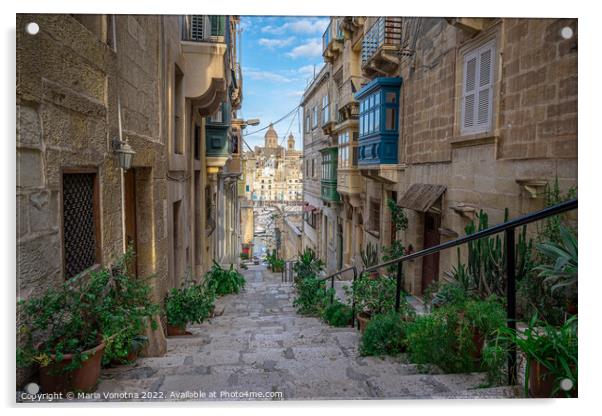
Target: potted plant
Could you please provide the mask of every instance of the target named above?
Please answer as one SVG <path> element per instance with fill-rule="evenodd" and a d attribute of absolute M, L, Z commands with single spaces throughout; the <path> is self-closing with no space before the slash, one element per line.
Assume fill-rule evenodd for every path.
<path fill-rule="evenodd" d="M 314 251 L 310 248 L 306 248 L 303 253 L 299 253 L 298 259 L 293 266 L 293 270 L 296 274 L 297 278 L 303 278 L 312 275 L 317 276 L 324 268 L 324 263 L 319 259 L 317 257 Z"/>
<path fill-rule="evenodd" d="M 563 397 L 577 397 L 578 367 L 578 323 L 577 316 L 573 316 L 563 323 L 559 328 L 538 320 L 538 316 L 534 315 L 524 332 L 514 331 L 504 327 L 500 328 L 501 337 L 510 342 L 514 342 L 525 355 L 527 360 L 525 368 L 525 394 L 538 398 Z M 568 390 L 563 390 L 561 383 L 565 380 L 569 380 Z"/>
<path fill-rule="evenodd" d="M 468 326 L 471 335 L 473 347 L 471 350 L 471 354 L 475 361 L 480 362 L 485 341 L 492 338 L 500 327 L 504 326 L 506 321 L 506 315 L 501 303 L 495 297 L 491 297 L 485 300 L 477 300 L 475 299 L 467 301 L 462 307 L 461 316 L 463 323 Z"/>
<path fill-rule="evenodd" d="M 38 297 L 34 297 L 18 302 L 18 312 L 20 316 L 19 336 L 23 343 L 17 350 L 17 365 L 25 367 L 38 364 L 41 386 L 45 393 L 93 390 L 99 377 L 103 352 L 113 337 L 105 331 L 111 319 L 111 312 L 114 302 L 107 294 L 107 286 L 111 277 L 110 270 L 102 269 L 87 276 L 81 275 L 69 279 L 58 288 L 50 288 Z"/>
<path fill-rule="evenodd" d="M 284 268 L 285 264 L 285 263 L 284 259 L 277 258 L 273 260 L 272 265 L 272 271 L 275 272 L 282 272 Z"/>
<path fill-rule="evenodd" d="M 366 246 L 366 250 L 360 249 L 360 253 L 362 261 L 364 265 L 364 268 L 368 268 L 377 265 L 379 260 L 378 251 L 375 245 L 370 242 Z M 373 279 L 378 279 L 379 275 L 378 271 L 373 271 L 368 275 Z"/>
<path fill-rule="evenodd" d="M 205 274 L 204 279 L 208 286 L 217 296 L 221 296 L 233 293 L 239 293 L 240 290 L 244 288 L 246 281 L 243 275 L 235 270 L 233 265 L 230 265 L 230 268 L 226 270 L 214 261 L 214 264 L 210 270 Z"/>
<path fill-rule="evenodd" d="M 536 245 L 539 253 L 546 263 L 538 266 L 534 270 L 540 271 L 539 276 L 544 278 L 543 284 L 554 293 L 562 290 L 567 301 L 567 312 L 572 315 L 577 314 L 577 304 L 576 300 L 577 296 L 578 274 L 578 242 L 577 237 L 572 229 L 560 224 L 559 229 L 559 242 L 549 241 Z"/>
<path fill-rule="evenodd" d="M 214 307 L 215 293 L 214 289 L 205 284 L 193 284 L 189 286 L 181 288 L 173 288 L 166 297 L 165 304 L 167 319 L 167 336 L 179 336 L 187 334 L 186 327 L 188 323 L 200 323 L 211 316 Z"/>
<path fill-rule="evenodd" d="M 358 312 L 357 316 L 360 332 L 363 333 L 369 320 L 373 315 L 386 313 L 393 309 L 395 304 L 395 300 L 396 282 L 392 279 L 386 277 L 374 279 L 370 276 L 362 275 L 352 283 L 352 295 Z"/>

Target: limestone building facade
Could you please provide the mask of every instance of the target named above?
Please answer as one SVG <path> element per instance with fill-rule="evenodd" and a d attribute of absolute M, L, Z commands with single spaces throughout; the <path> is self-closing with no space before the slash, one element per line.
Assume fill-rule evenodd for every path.
<path fill-rule="evenodd" d="M 322 132 L 322 148 L 333 148 L 322 152 L 322 165 L 328 165 L 336 157 L 338 168 L 336 176 L 327 167 L 320 178 L 305 179 L 305 203 L 318 207 L 327 201 L 339 211 L 335 222 L 342 236 L 334 240 L 338 266 L 352 264 L 362 266 L 359 250 L 370 242 L 381 250 L 397 238 L 416 251 L 463 235 L 466 224 L 481 208 L 488 213 L 491 225 L 502 222 L 507 207 L 510 219 L 544 207 L 544 187 L 557 179 L 563 191 L 577 185 L 577 19 L 564 19 L 335 17 L 323 36 L 323 54 L 326 66 L 305 93 L 311 97 L 316 82 L 322 83 L 325 106 L 305 100 L 303 105 L 306 118 L 304 137 L 316 135 L 313 112 L 317 109 Z M 406 290 L 420 295 L 431 282 L 443 279 L 457 259 L 453 250 L 412 262 L 404 269 Z M 397 233 L 393 230 L 387 202 L 390 198 L 404 208 L 409 220 L 408 230 Z M 304 222 L 304 240 L 310 241 L 316 231 Z M 310 146 L 305 151 L 306 161 L 320 156 Z M 332 181 L 336 183 L 339 201 L 332 201 Z M 318 253 L 331 263 L 330 254 L 320 247 Z M 327 237 L 327 229 L 316 234 L 318 241 Z M 322 187 L 321 202 L 316 201 L 318 185 Z M 323 114 L 326 110 L 332 112 L 325 122 Z"/>
<path fill-rule="evenodd" d="M 110 265 L 131 245 L 136 252 L 135 273 L 141 276 L 153 276 L 153 298 L 161 304 L 169 288 L 179 286 L 188 273 L 199 278 L 211 265 L 216 253 L 216 204 L 222 193 L 216 176 L 235 173 L 236 166 L 225 166 L 239 137 L 231 124 L 241 100 L 241 80 L 235 50 L 238 16 L 81 15 L 19 14 L 17 18 L 17 188 L 17 299 L 25 299 L 47 288 L 61 284 L 66 278 Z M 165 337 L 161 328 L 153 333 L 147 355 L 161 355 L 166 351 Z M 123 170 L 118 154 L 125 142 L 135 151 L 131 168 Z M 41 30 L 35 35 L 26 34 L 25 24 L 36 22 Z"/>

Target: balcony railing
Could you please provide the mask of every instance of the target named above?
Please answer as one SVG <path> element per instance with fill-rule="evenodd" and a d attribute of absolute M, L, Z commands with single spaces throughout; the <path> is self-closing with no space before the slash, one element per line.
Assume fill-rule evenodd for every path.
<path fill-rule="evenodd" d="M 226 22 L 225 16 L 221 15 L 186 15 L 182 17 L 182 41 L 207 42 L 224 42 Z"/>
<path fill-rule="evenodd" d="M 376 53 L 382 46 L 401 47 L 402 36 L 401 25 L 402 21 L 400 17 L 379 17 L 370 28 L 365 35 L 362 44 L 362 53 L 361 51 L 362 66 L 366 64 Z"/>
<path fill-rule="evenodd" d="M 331 20 L 326 30 L 323 35 L 322 39 L 323 43 L 323 52 L 325 51 L 333 40 L 343 40 L 344 38 L 343 31 L 338 19 L 334 19 L 336 20 Z"/>

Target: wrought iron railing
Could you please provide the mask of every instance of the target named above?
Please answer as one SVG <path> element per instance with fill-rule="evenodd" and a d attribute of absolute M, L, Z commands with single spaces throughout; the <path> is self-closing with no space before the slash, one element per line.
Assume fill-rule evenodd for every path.
<path fill-rule="evenodd" d="M 546 218 L 564 213 L 578 208 L 578 202 L 576 198 L 509 221 L 469 235 L 432 247 L 369 267 L 363 269 L 359 275 L 375 271 L 385 267 L 397 265 L 396 274 L 396 293 L 395 310 L 399 311 L 401 301 L 403 269 L 404 262 L 427 256 L 451 248 L 503 232 L 505 233 L 505 241 L 506 257 L 505 261 L 506 281 L 507 324 L 509 328 L 516 330 L 516 269 L 515 246 L 515 232 L 517 228 Z M 513 386 L 517 381 L 517 357 L 516 346 L 512 345 L 508 361 L 508 383 Z M 334 278 L 353 269 L 354 281 L 359 274 L 356 266 L 351 267 L 334 273 L 322 279 L 324 281 L 331 279 L 331 287 L 334 287 Z M 353 304 L 353 312 L 355 315 L 355 304 Z"/>
<path fill-rule="evenodd" d="M 205 42 L 224 42 L 226 20 L 224 15 L 184 15 L 182 18 L 182 40 L 186 41 Z"/>
<path fill-rule="evenodd" d="M 369 61 L 380 48 L 385 45 L 401 47 L 402 33 L 401 28 L 402 22 L 401 17 L 379 17 L 365 34 L 362 43 L 362 49 L 361 53 L 362 65 Z"/>

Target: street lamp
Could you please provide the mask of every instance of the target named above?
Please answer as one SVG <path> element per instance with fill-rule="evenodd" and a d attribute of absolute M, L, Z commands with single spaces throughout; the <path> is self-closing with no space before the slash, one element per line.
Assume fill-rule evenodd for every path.
<path fill-rule="evenodd" d="M 114 138 L 112 142 L 113 151 L 117 154 L 119 162 L 119 166 L 124 170 L 124 172 L 131 168 L 134 156 L 136 152 L 132 148 L 127 142 Z"/>

